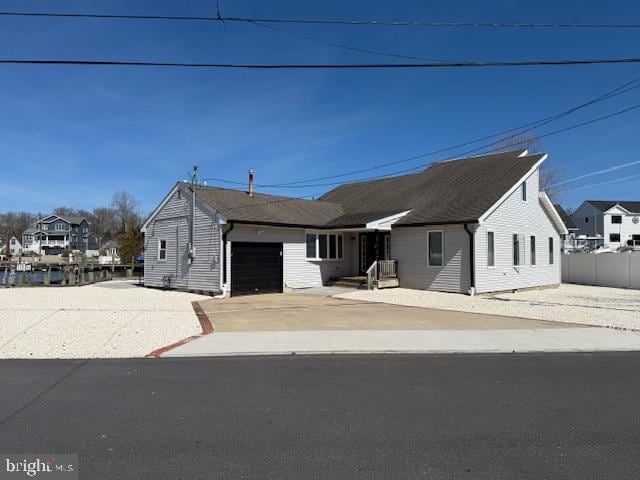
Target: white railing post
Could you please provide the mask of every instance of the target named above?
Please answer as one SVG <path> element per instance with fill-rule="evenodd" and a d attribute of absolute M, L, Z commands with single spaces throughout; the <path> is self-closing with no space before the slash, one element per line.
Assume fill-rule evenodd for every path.
<path fill-rule="evenodd" d="M 377 280 L 377 266 L 378 262 L 374 261 L 373 263 L 368 269 L 366 273 L 367 275 L 367 289 L 369 290 L 373 289 L 374 285 L 374 282 L 378 281 Z"/>

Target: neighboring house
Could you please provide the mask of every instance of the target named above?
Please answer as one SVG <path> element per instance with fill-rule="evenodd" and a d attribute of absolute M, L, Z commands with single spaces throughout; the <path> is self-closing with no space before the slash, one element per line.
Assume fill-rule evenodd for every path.
<path fill-rule="evenodd" d="M 97 233 L 92 232 L 87 233 L 89 234 L 85 234 L 83 239 L 84 243 L 84 252 L 86 256 L 92 257 L 96 257 L 100 255 L 100 238 Z"/>
<path fill-rule="evenodd" d="M 102 255 L 115 255 L 117 256 L 119 245 L 117 241 L 113 240 L 109 240 L 105 242 L 104 242 L 100 250 Z"/>
<path fill-rule="evenodd" d="M 19 240 L 14 236 L 12 236 L 9 241 L 9 254 L 7 254 L 6 244 L 5 246 L 6 241 L 4 239 L 0 239 L 0 254 L 7 256 L 20 256 L 23 252 L 23 247 Z"/>
<path fill-rule="evenodd" d="M 86 252 L 89 240 L 89 224 L 86 218 L 69 216 L 64 217 L 52 214 L 42 218 L 36 222 L 35 226 L 29 228 L 23 234 L 23 243 L 29 246 L 27 250 L 42 254 L 55 255 L 63 254 L 66 250 Z"/>
<path fill-rule="evenodd" d="M 568 232 L 567 234 L 561 236 L 561 250 L 562 252 L 575 250 L 577 247 L 576 237 L 576 233 L 578 230 L 571 217 L 564 209 L 560 204 L 554 204 L 554 206 L 566 228 Z"/>
<path fill-rule="evenodd" d="M 396 268 L 400 287 L 466 293 L 499 291 L 560 284 L 560 236 L 568 233 L 547 195 L 539 190 L 539 169 L 547 154 L 526 155 L 526 151 L 480 156 L 436 163 L 420 173 L 378 180 L 343 185 L 325 194 L 318 200 L 305 200 L 254 193 L 251 183 L 248 192 L 181 183 L 177 183 L 144 223 L 142 229 L 145 234 L 145 285 L 217 292 L 230 291 L 231 295 L 282 291 L 286 288 L 304 288 L 324 285 L 333 277 L 363 275 L 378 261 Z"/>
<path fill-rule="evenodd" d="M 118 252 L 119 244 L 114 240 L 109 240 L 103 243 L 100 250 L 99 263 L 102 264 L 110 265 L 112 264 L 119 265 L 121 262 Z"/>
<path fill-rule="evenodd" d="M 640 246 L 640 201 L 601 201 L 587 200 L 570 216 L 578 229 L 577 233 L 578 239 L 601 238 L 604 246 L 614 250 L 626 246 Z"/>

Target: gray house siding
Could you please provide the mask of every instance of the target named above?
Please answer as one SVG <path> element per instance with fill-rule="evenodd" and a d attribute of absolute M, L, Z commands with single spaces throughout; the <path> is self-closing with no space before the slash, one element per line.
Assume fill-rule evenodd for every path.
<path fill-rule="evenodd" d="M 284 287 L 293 288 L 305 288 L 322 286 L 331 277 L 351 274 L 352 241 L 350 234 L 345 233 L 343 238 L 344 246 L 342 260 L 311 261 L 306 259 L 306 230 L 301 228 L 280 228 L 245 225 L 236 225 L 227 237 L 227 277 L 226 282 L 230 286 L 232 273 L 230 260 L 232 242 L 270 242 L 283 244 L 283 275 Z"/>
<path fill-rule="evenodd" d="M 398 275 L 400 286 L 404 288 L 462 293 L 467 293 L 470 286 L 469 236 L 462 225 L 444 225 L 440 226 L 397 228 L 391 231 L 391 257 L 398 261 Z M 427 259 L 427 231 L 437 231 L 444 232 L 444 265 L 440 267 L 429 267 Z"/>
<path fill-rule="evenodd" d="M 604 235 L 604 230 L 603 213 L 588 202 L 583 202 L 583 204 L 571 214 L 571 218 L 578 229 L 576 233 L 578 235 L 582 235 L 593 236 L 597 234 Z"/>
<path fill-rule="evenodd" d="M 475 234 L 475 255 L 476 289 L 477 293 L 559 284 L 561 272 L 560 265 L 560 237 L 551 220 L 540 203 L 538 196 L 539 190 L 539 179 L 537 169 L 527 180 L 527 201 L 522 200 L 520 187 L 518 188 L 497 207 L 478 228 Z M 513 266 L 512 234 L 518 234 L 524 239 L 520 247 L 521 266 Z M 494 232 L 495 258 L 495 267 L 488 266 L 488 232 Z M 536 266 L 531 263 L 531 236 L 536 236 Z M 549 238 L 553 238 L 553 250 L 554 264 L 549 264 Z"/>
<path fill-rule="evenodd" d="M 145 234 L 145 258 L 144 271 L 145 285 L 155 287 L 164 287 L 163 279 L 165 275 L 171 275 L 171 287 L 183 289 L 215 292 L 220 291 L 220 229 L 217 219 L 196 202 L 196 214 L 195 257 L 189 265 L 189 247 L 190 225 L 192 210 L 190 193 L 177 190 L 157 214 L 147 228 Z M 166 240 L 166 262 L 158 259 L 159 240 Z"/>

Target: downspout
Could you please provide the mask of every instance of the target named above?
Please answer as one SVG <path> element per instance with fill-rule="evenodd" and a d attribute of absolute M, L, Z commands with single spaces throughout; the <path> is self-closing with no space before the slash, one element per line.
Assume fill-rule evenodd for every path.
<path fill-rule="evenodd" d="M 465 223 L 464 226 L 465 231 L 468 233 L 469 237 L 470 259 L 470 285 L 469 294 L 474 297 L 475 294 L 475 254 L 474 237 L 474 233 L 470 231 L 468 225 L 470 224 Z"/>
<path fill-rule="evenodd" d="M 227 266 L 227 261 L 226 257 L 227 247 L 226 249 L 227 241 L 227 236 L 233 229 L 235 224 L 232 222 L 228 222 L 229 228 L 223 232 L 222 237 L 222 251 L 220 256 L 222 264 L 222 269 L 223 273 L 222 276 L 223 284 L 219 287 L 221 287 L 222 293 L 214 298 L 225 298 L 226 292 L 225 286 L 228 285 Z"/>

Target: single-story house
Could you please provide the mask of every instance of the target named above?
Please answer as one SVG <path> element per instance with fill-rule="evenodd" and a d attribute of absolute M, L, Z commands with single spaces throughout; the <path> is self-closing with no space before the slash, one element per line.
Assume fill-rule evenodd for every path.
<path fill-rule="evenodd" d="M 560 284 L 560 237 L 568 232 L 547 195 L 539 190 L 539 170 L 547 155 L 512 151 L 435 163 L 419 173 L 341 185 L 314 201 L 256 193 L 251 182 L 247 192 L 180 182 L 175 185 L 143 224 L 145 259 L 144 274 L 146 286 L 228 293 L 238 295 L 321 286 L 336 277 L 368 275 L 380 267 L 394 276 L 401 287 L 472 294 Z"/>

